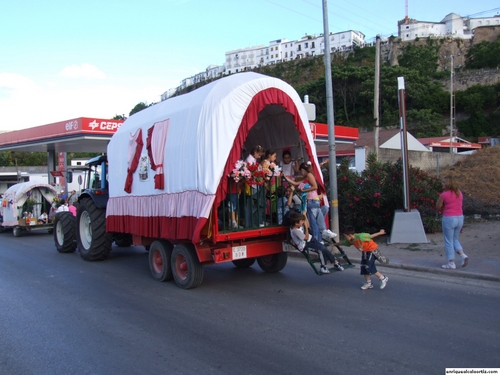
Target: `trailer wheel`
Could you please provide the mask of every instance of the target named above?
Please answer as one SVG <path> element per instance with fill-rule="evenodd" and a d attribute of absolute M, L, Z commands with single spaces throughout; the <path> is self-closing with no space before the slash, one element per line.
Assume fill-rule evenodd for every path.
<path fill-rule="evenodd" d="M 150 245 L 149 256 L 149 264 L 152 275 L 154 279 L 161 282 L 165 281 L 169 281 L 173 278 L 171 265 L 172 249 L 173 248 L 171 244 L 164 240 L 156 240 Z"/>
<path fill-rule="evenodd" d="M 203 266 L 199 261 L 194 248 L 192 245 L 184 244 L 178 244 L 173 248 L 171 262 L 173 276 L 175 281 L 178 286 L 184 289 L 188 289 L 195 288 L 201 284 L 203 277 Z"/>
<path fill-rule="evenodd" d="M 106 233 L 105 209 L 101 209 L 96 206 L 92 199 L 85 198 L 80 201 L 79 208 L 77 212 L 77 244 L 81 257 L 86 260 L 91 261 L 105 259 L 111 250 L 111 246 L 113 237 L 111 233 Z"/>
<path fill-rule="evenodd" d="M 241 259 L 232 261 L 233 264 L 238 268 L 248 268 L 254 264 L 255 262 L 255 258 L 247 258 L 245 259 Z"/>
<path fill-rule="evenodd" d="M 61 212 L 56 214 L 54 222 L 54 231 L 53 229 L 54 239 L 57 251 L 61 253 L 68 253 L 76 251 L 76 219 L 74 215 L 70 212 Z"/>
<path fill-rule="evenodd" d="M 19 227 L 17 226 L 13 228 L 13 233 L 14 237 L 20 237 L 22 233 L 22 229 Z"/>
<path fill-rule="evenodd" d="M 273 254 L 272 255 L 264 256 L 257 258 L 257 262 L 262 270 L 269 273 L 275 273 L 281 271 L 285 266 L 287 262 L 288 255 L 285 251 L 281 253 Z"/>

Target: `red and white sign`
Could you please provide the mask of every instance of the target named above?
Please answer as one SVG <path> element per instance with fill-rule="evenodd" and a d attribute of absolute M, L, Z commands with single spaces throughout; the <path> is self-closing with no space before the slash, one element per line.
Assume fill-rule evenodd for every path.
<path fill-rule="evenodd" d="M 84 133 L 103 134 L 114 134 L 124 121 L 122 120 L 110 120 L 86 118 L 82 118 L 82 130 Z"/>

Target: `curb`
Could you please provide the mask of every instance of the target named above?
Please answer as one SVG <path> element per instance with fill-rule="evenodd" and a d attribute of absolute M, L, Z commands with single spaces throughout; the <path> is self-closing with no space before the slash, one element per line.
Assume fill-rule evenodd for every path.
<path fill-rule="evenodd" d="M 500 282 L 500 277 L 489 275 L 480 274 L 472 273 L 464 271 L 462 272 L 458 272 L 451 270 L 446 270 L 437 268 L 421 267 L 412 265 L 396 264 L 389 264 L 387 265 L 377 265 L 377 267 L 384 267 L 389 268 L 402 269 L 411 271 L 424 272 L 440 275 L 444 275 L 453 277 L 473 279 L 487 281 Z M 351 262 L 356 263 L 360 262 L 353 262 L 351 259 Z"/>
<path fill-rule="evenodd" d="M 451 270 L 445 270 L 438 268 L 420 267 L 420 266 L 400 264 L 387 264 L 377 264 L 377 268 L 390 268 L 406 270 L 411 271 L 432 273 L 431 274 L 443 275 L 462 278 L 475 279 L 479 280 L 486 281 L 500 282 L 500 277 L 489 275 L 480 274 L 467 272 L 466 271 L 458 272 Z M 291 251 L 287 253 L 291 257 L 306 260 L 298 251 Z M 357 260 L 350 259 L 353 264 L 360 264 L 360 261 L 356 259 Z"/>

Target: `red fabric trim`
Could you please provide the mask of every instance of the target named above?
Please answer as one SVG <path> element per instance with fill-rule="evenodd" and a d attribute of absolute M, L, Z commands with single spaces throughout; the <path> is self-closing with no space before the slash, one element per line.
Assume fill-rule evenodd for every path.
<path fill-rule="evenodd" d="M 153 158 L 151 142 L 152 140 L 152 134 L 154 130 L 154 125 L 148 129 L 147 134 L 148 132 L 147 139 L 147 146 L 146 146 L 149 159 L 151 167 L 152 170 L 156 171 L 157 167 L 155 163 L 154 162 L 154 158 Z"/>
<path fill-rule="evenodd" d="M 163 172 L 162 174 L 157 173 L 156 175 L 155 173 L 154 179 L 155 185 L 155 189 L 158 189 L 163 190 L 164 188 L 164 176 Z"/>
<path fill-rule="evenodd" d="M 141 128 L 138 136 L 136 140 L 137 145 L 136 147 L 135 154 L 130 167 L 128 168 L 127 169 L 127 175 L 124 190 L 125 191 L 130 194 L 132 190 L 133 174 L 136 170 L 138 166 L 141 153 L 143 148 L 142 134 L 142 130 Z"/>
<path fill-rule="evenodd" d="M 200 233 L 207 220 L 206 218 L 186 217 L 177 218 L 173 217 L 147 217 L 123 216 L 109 215 L 106 220 L 106 228 L 107 232 L 129 233 L 135 235 L 151 238 L 159 238 L 173 240 L 189 240 L 195 243 L 200 242 Z"/>
<path fill-rule="evenodd" d="M 281 105 L 291 114 L 301 139 L 305 142 L 305 150 L 308 156 L 309 160 L 313 160 L 312 151 L 309 144 L 303 122 L 301 120 L 298 109 L 295 105 L 294 101 L 284 92 L 277 88 L 268 88 L 255 95 L 246 110 L 235 138 L 234 143 L 225 166 L 223 176 L 216 193 L 216 198 L 214 207 L 218 207 L 222 200 L 226 197 L 228 190 L 226 176 L 230 174 L 241 154 L 241 150 L 250 130 L 258 120 L 258 114 L 268 105 Z M 318 190 L 324 193 L 325 189 L 322 183 L 317 178 Z M 313 173 L 318 177 L 320 171 L 315 163 L 313 165 Z"/>

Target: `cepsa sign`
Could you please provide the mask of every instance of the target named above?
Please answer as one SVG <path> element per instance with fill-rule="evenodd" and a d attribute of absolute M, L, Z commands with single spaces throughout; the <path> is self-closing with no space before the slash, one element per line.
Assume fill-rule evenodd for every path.
<path fill-rule="evenodd" d="M 119 127 L 123 124 L 124 120 L 111 120 L 86 118 L 82 118 L 82 132 L 88 132 L 102 134 L 114 134 Z"/>

